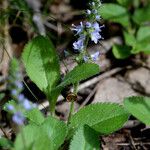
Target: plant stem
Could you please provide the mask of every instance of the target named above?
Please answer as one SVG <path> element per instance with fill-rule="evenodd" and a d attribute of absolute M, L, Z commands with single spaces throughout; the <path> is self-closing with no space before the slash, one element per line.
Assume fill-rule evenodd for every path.
<path fill-rule="evenodd" d="M 70 108 L 69 115 L 67 123 L 68 125 L 70 121 L 73 113 L 74 111 L 74 101 L 72 101 L 71 104 Z M 78 88 L 79 83 L 78 82 L 74 84 L 74 92 L 73 90 L 74 94 L 77 94 Z"/>

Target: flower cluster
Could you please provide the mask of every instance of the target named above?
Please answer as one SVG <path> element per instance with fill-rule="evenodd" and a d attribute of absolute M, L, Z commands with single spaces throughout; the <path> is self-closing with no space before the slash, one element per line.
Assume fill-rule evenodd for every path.
<path fill-rule="evenodd" d="M 13 115 L 12 120 L 19 125 L 22 125 L 24 122 L 25 118 L 23 114 L 24 111 L 27 111 L 32 109 L 36 107 L 36 105 L 32 103 L 26 98 L 25 98 L 23 94 L 21 94 L 21 93 L 23 89 L 23 84 L 21 80 L 23 78 L 21 78 L 22 76 L 19 69 L 19 64 L 17 60 L 13 59 L 11 62 L 10 67 L 8 79 L 8 83 L 7 87 L 10 92 L 10 95 L 13 100 L 15 100 L 15 103 L 12 104 L 10 103 L 6 105 L 6 109 L 12 113 Z"/>
<path fill-rule="evenodd" d="M 101 7 L 101 2 L 98 0 L 96 0 L 89 4 L 90 5 L 90 9 L 86 10 L 86 14 L 88 19 L 87 20 L 86 22 L 80 22 L 80 25 L 75 26 L 77 25 L 72 24 L 72 28 L 71 29 L 76 33 L 74 34 L 79 36 L 78 40 L 73 43 L 73 48 L 76 52 L 77 51 L 81 53 L 84 53 L 83 58 L 84 61 L 87 61 L 89 58 L 89 56 L 86 56 L 85 54 L 86 48 L 89 40 L 90 38 L 96 45 L 101 38 L 102 40 L 102 38 L 101 34 L 100 34 L 102 30 L 101 29 L 103 26 L 104 25 L 100 26 L 98 22 L 101 18 L 98 12 L 100 5 Z M 97 52 L 91 56 L 91 59 L 94 61 L 98 58 L 99 54 L 99 52 Z"/>

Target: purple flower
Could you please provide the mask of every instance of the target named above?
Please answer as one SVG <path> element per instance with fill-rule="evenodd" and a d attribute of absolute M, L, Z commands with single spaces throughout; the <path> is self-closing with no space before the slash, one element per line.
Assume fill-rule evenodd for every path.
<path fill-rule="evenodd" d="M 28 110 L 32 109 L 32 106 L 28 99 L 25 99 L 22 104 L 25 109 Z"/>
<path fill-rule="evenodd" d="M 12 111 L 16 110 L 15 109 L 13 105 L 9 104 L 6 106 L 7 110 Z"/>
<path fill-rule="evenodd" d="M 100 34 L 98 33 L 100 32 L 94 31 L 92 32 L 91 33 L 91 40 L 94 41 L 95 44 L 97 44 L 99 39 L 101 39 L 102 38 Z"/>
<path fill-rule="evenodd" d="M 13 116 L 12 118 L 13 122 L 14 122 L 19 125 L 23 125 L 23 124 L 25 120 L 25 118 L 21 112 L 16 112 Z"/>
<path fill-rule="evenodd" d="M 99 50 L 98 52 L 95 53 L 91 55 L 92 60 L 94 61 L 98 60 L 98 58 L 100 54 Z"/>
<path fill-rule="evenodd" d="M 82 22 L 81 21 L 79 26 L 78 24 L 77 26 L 73 24 L 72 23 L 73 28 L 70 29 L 74 31 L 75 31 L 77 35 L 78 34 L 79 34 L 83 31 L 84 27 Z"/>

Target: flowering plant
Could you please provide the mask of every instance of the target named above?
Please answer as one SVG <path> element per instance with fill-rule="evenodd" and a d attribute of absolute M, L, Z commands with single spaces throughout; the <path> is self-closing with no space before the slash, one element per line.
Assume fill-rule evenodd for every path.
<path fill-rule="evenodd" d="M 82 108 L 74 114 L 74 103 L 77 99 L 78 88 L 79 82 L 99 73 L 100 71 L 99 67 L 95 62 L 101 52 L 90 55 L 87 50 L 87 47 L 90 40 L 96 44 L 102 39 L 101 32 L 103 25 L 98 24 L 101 18 L 99 11 L 101 7 L 101 2 L 98 0 L 94 0 L 89 5 L 89 9 L 84 12 L 88 20 L 77 25 L 72 24 L 71 30 L 75 32 L 75 36 L 78 36 L 78 40 L 73 43 L 73 50 L 79 53 L 76 58 L 77 65 L 69 72 L 64 76 L 63 80 L 61 80 L 59 59 L 55 49 L 52 43 L 48 37 L 38 36 L 32 39 L 26 46 L 23 53 L 22 58 L 26 71 L 31 80 L 38 86 L 40 90 L 44 92 L 49 102 L 50 115 L 44 116 L 38 108 L 26 98 L 21 93 L 23 86 L 20 80 L 19 70 L 10 70 L 10 77 L 8 78 L 10 93 L 13 100 L 8 102 L 5 106 L 5 110 L 11 113 L 13 122 L 17 124 L 20 128 L 20 131 L 15 140 L 14 144 L 9 144 L 10 148 L 17 150 L 55 150 L 60 149 L 65 150 L 69 148 L 71 150 L 99 150 L 101 141 L 99 140 L 99 136 L 106 135 L 111 133 L 121 128 L 128 119 L 130 113 L 146 124 L 150 124 L 150 120 L 142 116 L 146 115 L 148 117 L 149 111 L 145 105 L 145 103 L 150 106 L 149 98 L 145 97 L 135 97 L 125 98 L 123 106 L 115 103 L 103 103 L 91 104 Z M 70 104 L 70 110 L 68 118 L 66 122 L 60 121 L 55 114 L 55 108 L 58 97 L 65 88 L 70 85 L 73 85 L 73 91 L 68 93 L 65 98 Z M 16 66 L 18 61 L 13 60 L 11 64 Z M 141 108 L 145 110 L 143 115 L 139 113 Z"/>

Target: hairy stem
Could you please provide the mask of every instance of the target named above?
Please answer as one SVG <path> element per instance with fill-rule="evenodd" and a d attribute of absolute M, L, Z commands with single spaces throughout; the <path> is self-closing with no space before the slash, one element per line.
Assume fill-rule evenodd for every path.
<path fill-rule="evenodd" d="M 74 111 L 74 101 L 71 101 L 70 112 L 69 110 L 69 115 L 67 123 L 68 125 L 70 121 L 73 113 Z M 74 92 L 73 90 L 74 94 L 77 94 L 78 88 L 79 83 L 78 82 L 74 84 Z"/>

